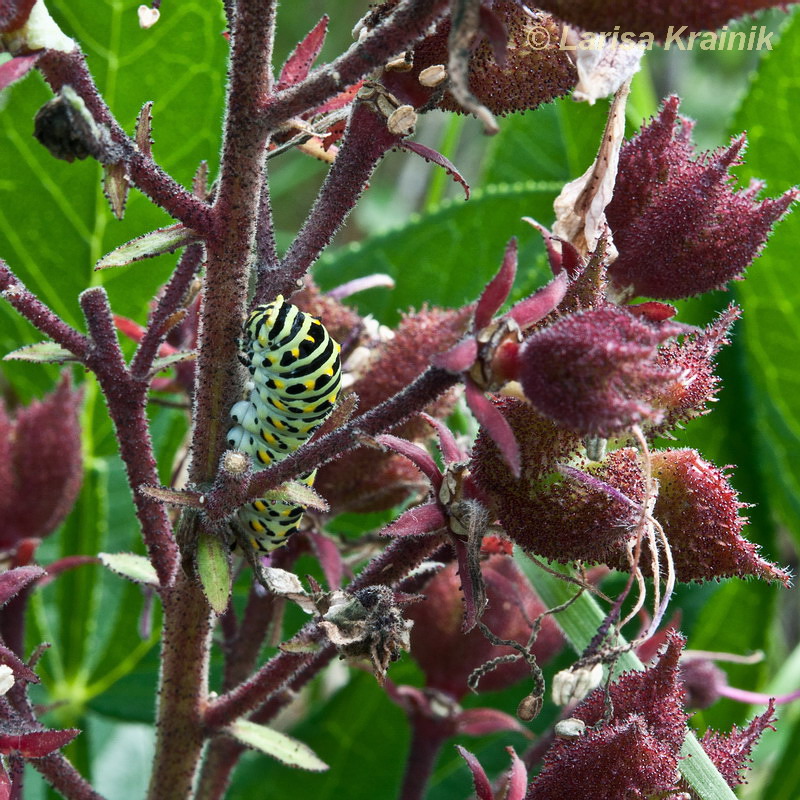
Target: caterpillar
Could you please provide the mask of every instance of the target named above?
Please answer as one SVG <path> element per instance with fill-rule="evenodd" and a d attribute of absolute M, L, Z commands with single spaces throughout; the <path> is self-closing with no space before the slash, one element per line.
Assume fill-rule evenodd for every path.
<path fill-rule="evenodd" d="M 243 325 L 240 359 L 250 372 L 249 397 L 231 406 L 230 417 L 235 424 L 226 435 L 229 446 L 251 456 L 260 469 L 286 457 L 299 448 L 331 413 L 341 388 L 340 346 L 329 334 L 321 322 L 278 296 L 274 302 L 256 307 Z M 238 509 L 237 522 L 245 532 L 254 551 L 269 552 L 281 546 L 298 527 L 304 511 L 303 506 L 260 498 Z M 301 477 L 300 481 L 311 487 L 315 476 L 316 470 Z"/>

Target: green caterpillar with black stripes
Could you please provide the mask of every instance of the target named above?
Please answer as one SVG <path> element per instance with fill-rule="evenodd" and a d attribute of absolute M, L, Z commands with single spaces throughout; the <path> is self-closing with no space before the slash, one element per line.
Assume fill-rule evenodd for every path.
<path fill-rule="evenodd" d="M 228 446 L 251 456 L 258 468 L 264 468 L 296 451 L 324 421 L 332 411 L 341 388 L 340 346 L 329 334 L 321 322 L 278 296 L 274 302 L 256 307 L 244 324 L 240 358 L 250 372 L 249 397 L 233 405 L 229 414 L 234 424 L 227 436 Z M 269 552 L 281 546 L 298 527 L 304 511 L 302 506 L 260 497 L 237 511 L 237 523 L 245 531 L 254 551 Z M 315 476 L 316 470 L 301 477 L 300 481 L 311 487 Z"/>

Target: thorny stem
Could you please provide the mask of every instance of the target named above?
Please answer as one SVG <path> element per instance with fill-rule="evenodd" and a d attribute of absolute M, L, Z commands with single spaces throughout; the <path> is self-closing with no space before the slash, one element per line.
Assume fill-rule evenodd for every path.
<path fill-rule="evenodd" d="M 84 361 L 90 349 L 90 340 L 65 323 L 43 303 L 31 293 L 11 271 L 4 261 L 0 258 L 0 290 L 5 300 L 38 329 L 48 336 L 59 345 L 73 353 L 79 360 Z"/>
<path fill-rule="evenodd" d="M 446 740 L 453 734 L 452 725 L 421 713 L 411 715 L 412 734 L 411 745 L 407 759 L 404 777 L 399 800 L 421 800 L 424 796 L 426 786 L 435 766 L 440 749 Z"/>
<path fill-rule="evenodd" d="M 206 275 L 193 421 L 191 480 L 200 484 L 213 478 L 224 444 L 226 414 L 240 389 L 237 338 L 244 311 L 263 181 L 268 137 L 255 120 L 258 102 L 271 91 L 271 61 L 275 16 L 275 0 L 240 0 L 236 5 L 231 34 L 232 41 L 226 114 L 219 182 L 213 209 L 213 230 L 206 240 Z M 206 736 L 202 723 L 203 708 L 207 700 L 207 682 L 210 647 L 211 615 L 208 604 L 194 577 L 181 572 L 174 588 L 164 595 L 164 630 L 158 716 L 158 742 L 149 793 L 150 800 L 183 800 L 190 796 Z M 191 534 L 196 518 L 185 516 L 181 523 Z"/>
<path fill-rule="evenodd" d="M 258 217 L 255 238 L 256 269 L 257 283 L 260 282 L 259 276 L 263 272 L 275 269 L 279 259 L 275 238 L 273 217 L 269 187 L 269 182 L 266 172 L 260 194 Z"/>
<path fill-rule="evenodd" d="M 161 295 L 157 306 L 151 317 L 147 328 L 132 359 L 130 370 L 132 375 L 137 378 L 147 376 L 158 353 L 158 349 L 168 335 L 170 328 L 167 324 L 172 316 L 185 301 L 187 293 L 196 274 L 202 263 L 203 247 L 199 244 L 193 244 L 185 249 L 174 272 Z"/>
<path fill-rule="evenodd" d="M 59 792 L 69 800 L 104 800 L 103 796 L 96 792 L 61 753 L 56 752 L 42 758 L 32 759 L 28 762 Z"/>
<path fill-rule="evenodd" d="M 256 302 L 269 301 L 279 294 L 290 294 L 296 287 L 297 283 L 328 245 L 355 205 L 382 156 L 393 146 L 401 141 L 400 137 L 389 133 L 385 119 L 357 100 L 354 105 L 350 120 L 342 145 L 308 217 L 280 264 L 260 275 L 255 298 Z"/>
<path fill-rule="evenodd" d="M 208 240 L 205 288 L 201 327 L 202 340 L 198 359 L 191 476 L 193 482 L 202 484 L 212 479 L 223 451 L 228 409 L 238 398 L 240 383 L 237 340 L 246 305 L 249 271 L 254 249 L 268 139 L 265 130 L 255 122 L 258 104 L 271 88 L 271 58 L 275 11 L 275 0 L 243 0 L 237 4 L 233 30 L 226 117 L 218 189 L 213 209 L 214 233 Z"/>
<path fill-rule="evenodd" d="M 202 723 L 203 708 L 207 697 L 208 666 L 211 626 L 210 612 L 202 590 L 193 579 L 180 570 L 175 585 L 162 593 L 164 614 L 157 728 L 156 754 L 148 795 L 148 800 L 185 800 L 190 797 L 204 742 Z"/>
<path fill-rule="evenodd" d="M 83 292 L 80 301 L 94 344 L 85 361 L 87 367 L 94 371 L 103 391 L 111 418 L 116 427 L 121 457 L 125 466 L 145 544 L 163 589 L 173 582 L 178 560 L 178 553 L 170 522 L 163 505 L 138 492 L 140 486 L 159 481 L 146 412 L 147 381 L 136 381 L 131 378 L 119 347 L 105 291 L 97 288 Z"/>

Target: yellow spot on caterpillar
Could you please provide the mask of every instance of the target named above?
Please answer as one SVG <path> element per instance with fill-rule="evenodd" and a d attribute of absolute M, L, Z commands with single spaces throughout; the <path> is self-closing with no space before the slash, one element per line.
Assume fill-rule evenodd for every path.
<path fill-rule="evenodd" d="M 312 380 L 307 381 L 303 384 L 307 390 L 311 391 L 314 387 L 316 381 L 312 379 Z"/>
<path fill-rule="evenodd" d="M 253 502 L 252 504 L 255 509 L 260 512 L 263 512 L 267 510 L 267 505 L 260 499 Z"/>
<path fill-rule="evenodd" d="M 293 348 L 291 351 L 292 356 L 295 358 L 299 358 L 300 353 L 299 348 Z"/>
<path fill-rule="evenodd" d="M 272 459 L 268 451 L 264 450 L 257 450 L 257 456 L 260 462 L 266 464 L 270 464 Z"/>
<path fill-rule="evenodd" d="M 260 521 L 256 520 L 250 520 L 250 526 L 254 531 L 258 533 L 262 533 L 266 532 L 266 528 Z"/>

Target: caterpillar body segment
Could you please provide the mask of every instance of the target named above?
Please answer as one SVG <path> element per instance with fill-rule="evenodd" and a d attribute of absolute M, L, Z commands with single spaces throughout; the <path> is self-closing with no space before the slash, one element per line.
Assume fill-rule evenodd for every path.
<path fill-rule="evenodd" d="M 234 404 L 229 413 L 234 424 L 227 436 L 229 446 L 251 456 L 257 467 L 265 467 L 288 456 L 299 448 L 324 421 L 332 411 L 341 388 L 340 347 L 318 319 L 302 311 L 279 296 L 274 302 L 259 306 L 250 314 L 244 325 L 240 358 L 251 374 L 247 398 Z M 237 524 L 244 530 L 253 549 L 268 552 L 282 545 L 297 528 L 305 509 L 295 504 L 260 498 L 240 508 L 237 514 Z M 299 479 L 311 487 L 315 476 L 314 471 Z"/>

